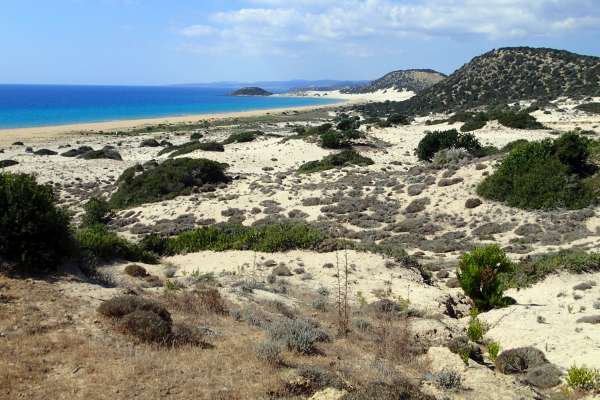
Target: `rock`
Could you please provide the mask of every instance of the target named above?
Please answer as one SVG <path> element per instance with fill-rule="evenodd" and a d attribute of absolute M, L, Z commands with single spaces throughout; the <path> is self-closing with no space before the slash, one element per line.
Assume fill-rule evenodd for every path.
<path fill-rule="evenodd" d="M 325 389 L 315 393 L 309 400 L 339 400 L 343 398 L 348 392 L 345 390 L 341 389 L 329 388 Z"/>
<path fill-rule="evenodd" d="M 120 153 L 107 146 L 100 150 L 95 150 L 89 151 L 80 155 L 79 158 L 88 160 L 95 159 L 110 159 L 119 161 L 123 161 Z"/>
<path fill-rule="evenodd" d="M 449 278 L 446 282 L 446 286 L 450 288 L 456 288 L 460 287 L 460 283 L 458 279 L 456 278 Z"/>
<path fill-rule="evenodd" d="M 504 232 L 509 229 L 507 226 L 496 223 L 486 223 L 472 230 L 472 234 L 475 236 L 486 236 L 490 235 Z"/>
<path fill-rule="evenodd" d="M 422 193 L 425 188 L 425 185 L 423 184 L 415 184 L 407 187 L 407 194 L 410 196 L 416 196 Z"/>
<path fill-rule="evenodd" d="M 470 209 L 476 208 L 482 204 L 482 202 L 480 199 L 476 198 L 470 198 L 466 200 L 465 204 L 465 208 Z"/>
<path fill-rule="evenodd" d="M 266 260 L 264 263 L 265 266 L 268 267 L 275 267 L 277 265 L 276 261 L 269 259 L 271 260 Z"/>
<path fill-rule="evenodd" d="M 0 160 L 0 168 L 4 168 L 12 166 L 19 164 L 20 163 L 14 160 Z"/>
<path fill-rule="evenodd" d="M 548 363 L 548 361 L 542 351 L 532 347 L 523 347 L 519 348 L 511 349 L 502 352 L 497 358 L 495 362 L 496 369 L 503 374 L 509 374 L 522 373 L 539 366 Z"/>
<path fill-rule="evenodd" d="M 477 163 L 479 164 L 476 164 L 476 170 L 483 170 L 487 168 L 487 165 L 481 163 Z"/>
<path fill-rule="evenodd" d="M 436 277 L 439 279 L 444 279 L 449 277 L 449 272 L 446 270 L 441 270 L 436 273 Z"/>
<path fill-rule="evenodd" d="M 600 315 L 596 315 L 592 316 L 588 316 L 579 318 L 576 322 L 579 323 L 598 324 L 600 324 Z"/>
<path fill-rule="evenodd" d="M 294 271 L 295 274 L 303 274 L 305 273 L 305 269 L 301 267 L 297 267 L 299 268 L 295 268 Z"/>
<path fill-rule="evenodd" d="M 587 290 L 592 289 L 594 285 L 590 282 L 581 282 L 573 287 L 573 290 L 578 290 L 583 291 Z"/>
<path fill-rule="evenodd" d="M 22 146 L 25 144 L 21 141 L 17 141 L 11 144 L 14 146 Z"/>
<path fill-rule="evenodd" d="M 49 156 L 58 154 L 57 152 L 47 149 L 42 149 L 35 151 L 33 154 L 40 156 Z"/>
<path fill-rule="evenodd" d="M 272 274 L 276 276 L 292 276 L 292 274 L 288 267 L 287 267 L 284 265 L 280 265 L 273 269 Z"/>
<path fill-rule="evenodd" d="M 326 269 L 330 269 L 334 268 L 334 264 L 332 263 L 325 263 L 322 267 Z"/>
<path fill-rule="evenodd" d="M 548 363 L 529 369 L 524 380 L 531 385 L 540 388 L 545 389 L 557 386 L 562 382 L 561 375 L 562 377 L 562 372 L 558 368 L 552 364 Z"/>
<path fill-rule="evenodd" d="M 33 148 L 31 147 L 26 147 L 25 150 L 26 153 L 33 153 Z"/>
<path fill-rule="evenodd" d="M 483 352 L 479 346 L 469 341 L 468 337 L 464 336 L 459 336 L 453 338 L 449 341 L 447 346 L 450 351 L 462 357 L 463 354 L 468 354 L 469 358 L 479 363 L 483 363 Z"/>
<path fill-rule="evenodd" d="M 75 149 L 71 149 L 67 151 L 60 154 L 61 156 L 66 157 L 76 157 L 80 155 L 84 154 L 93 150 L 94 149 L 88 146 L 80 146 L 79 148 Z"/>

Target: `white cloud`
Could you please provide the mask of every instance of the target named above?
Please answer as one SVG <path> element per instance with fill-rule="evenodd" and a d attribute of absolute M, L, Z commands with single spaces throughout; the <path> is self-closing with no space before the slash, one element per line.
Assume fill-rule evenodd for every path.
<path fill-rule="evenodd" d="M 215 52 L 242 52 L 254 54 L 286 54 L 295 56 L 320 50 L 329 52 L 350 53 L 367 56 L 373 48 L 390 52 L 400 36 L 409 39 L 439 37 L 461 39 L 472 36 L 494 41 L 504 39 L 551 35 L 584 29 L 597 29 L 600 25 L 600 8 L 595 0 L 347 0 L 246 0 L 246 7 L 235 10 L 215 13 L 206 21 L 181 29 L 180 33 L 187 38 L 199 38 L 200 42 L 187 43 L 186 47 Z"/>

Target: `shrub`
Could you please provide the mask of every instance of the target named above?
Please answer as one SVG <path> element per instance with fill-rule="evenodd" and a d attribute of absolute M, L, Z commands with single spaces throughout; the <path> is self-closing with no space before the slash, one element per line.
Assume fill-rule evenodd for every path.
<path fill-rule="evenodd" d="M 236 133 L 230 135 L 227 139 L 222 142 L 223 145 L 234 143 L 241 143 L 254 141 L 260 135 L 264 135 L 263 131 L 250 131 L 246 132 Z"/>
<path fill-rule="evenodd" d="M 22 174 L 2 173 L 0 177 L 0 260 L 16 265 L 17 269 L 41 272 L 55 269 L 57 265 L 69 252 L 71 240 L 68 215 L 56 205 L 56 199 L 50 186 L 37 184 L 34 177 Z"/>
<path fill-rule="evenodd" d="M 128 275 L 134 277 L 143 277 L 148 276 L 148 274 L 145 268 L 136 264 L 130 264 L 125 267 L 124 272 Z"/>
<path fill-rule="evenodd" d="M 496 245 L 490 245 L 486 247 L 474 249 L 471 253 L 467 253 L 462 256 L 460 260 L 457 275 L 461 287 L 466 295 L 470 297 L 478 309 L 486 311 L 495 307 L 501 307 L 506 305 L 508 300 L 502 296 L 505 286 L 503 273 L 504 275 L 512 271 L 512 264 L 503 251 Z"/>
<path fill-rule="evenodd" d="M 511 151 L 515 148 L 521 145 L 529 143 L 526 139 L 518 139 L 507 143 L 503 148 L 502 146 L 501 152 L 506 153 L 510 152 Z"/>
<path fill-rule="evenodd" d="M 495 362 L 497 358 L 500 351 L 500 347 L 499 343 L 495 342 L 493 342 L 488 344 L 487 348 L 489 357 L 492 362 Z"/>
<path fill-rule="evenodd" d="M 98 224 L 105 224 L 109 222 L 110 218 L 111 209 L 107 201 L 103 199 L 97 198 L 91 198 L 88 202 L 84 204 L 83 208 L 84 210 L 84 214 L 82 218 L 82 226 L 90 226 Z"/>
<path fill-rule="evenodd" d="M 289 319 L 282 319 L 271 323 L 268 328 L 268 333 L 272 340 L 278 341 L 285 345 L 290 351 L 294 351 L 303 354 L 312 354 L 315 350 L 314 346 L 316 342 L 320 342 L 329 340 L 329 336 L 323 331 L 314 326 L 310 321 L 298 319 L 291 320 Z"/>
<path fill-rule="evenodd" d="M 328 149 L 339 149 L 349 146 L 348 142 L 345 139 L 340 133 L 333 131 L 329 131 L 320 135 L 321 147 Z"/>
<path fill-rule="evenodd" d="M 218 290 L 214 288 L 205 288 L 198 291 L 198 298 L 202 308 L 208 312 L 216 314 L 226 315 L 228 312 L 227 307 L 225 303 Z"/>
<path fill-rule="evenodd" d="M 561 207 L 572 209 L 585 207 L 595 201 L 597 190 L 596 182 L 587 178 L 594 168 L 588 165 L 584 139 L 574 134 L 565 134 L 555 141 L 547 140 L 540 142 L 523 143 L 515 147 L 506 157 L 494 173 L 481 182 L 477 189 L 478 194 L 489 199 L 505 202 L 509 206 L 528 209 L 545 209 Z"/>
<path fill-rule="evenodd" d="M 568 369 L 567 373 L 566 382 L 569 387 L 576 390 L 585 391 L 600 391 L 600 371 L 583 367 L 572 366 Z"/>
<path fill-rule="evenodd" d="M 419 143 L 416 150 L 417 155 L 420 160 L 427 161 L 431 161 L 435 153 L 443 149 L 456 148 L 463 148 L 476 157 L 484 155 L 483 148 L 476 137 L 469 133 L 460 133 L 453 129 L 454 130 L 426 132 L 426 133 Z"/>
<path fill-rule="evenodd" d="M 81 251 L 88 255 L 104 260 L 123 259 L 128 261 L 137 262 L 155 263 L 156 259 L 153 255 L 138 245 L 118 236 L 115 232 L 109 231 L 107 227 L 103 225 L 94 225 L 89 227 L 78 230 L 75 234 L 75 238 Z"/>
<path fill-rule="evenodd" d="M 170 158 L 186 154 L 199 150 L 204 151 L 208 151 L 223 152 L 224 148 L 222 144 L 215 142 L 204 142 L 192 141 L 177 146 L 173 146 L 167 147 L 159 152 L 158 155 L 161 155 L 169 153 Z"/>
<path fill-rule="evenodd" d="M 109 201 L 112 207 L 119 208 L 130 207 L 150 202 L 154 202 L 172 198 L 179 195 L 190 194 L 193 188 L 207 184 L 227 183 L 231 180 L 224 173 L 225 165 L 217 162 L 205 159 L 198 159 L 180 158 L 166 161 L 156 167 L 141 171 L 139 166 L 132 167 L 124 171 L 118 181 L 118 188 Z"/>
<path fill-rule="evenodd" d="M 468 132 L 476 130 L 483 128 L 487 124 L 488 118 L 485 113 L 480 112 L 480 113 L 475 114 L 465 121 L 465 123 L 461 126 L 460 131 L 463 132 Z"/>
<path fill-rule="evenodd" d="M 482 341 L 483 337 L 485 334 L 487 329 L 485 325 L 481 322 L 477 316 L 477 310 L 472 308 L 471 313 L 471 318 L 467 330 L 467 335 L 470 340 L 477 343 Z"/>
<path fill-rule="evenodd" d="M 600 103 L 596 102 L 591 102 L 593 103 L 587 103 L 581 104 L 575 107 L 577 109 L 586 112 L 591 113 L 600 114 Z"/>
<path fill-rule="evenodd" d="M 443 369 L 433 374 L 433 382 L 438 388 L 447 390 L 456 389 L 461 387 L 461 375 L 458 371 L 451 369 Z"/>
<path fill-rule="evenodd" d="M 281 345 L 276 342 L 270 340 L 266 340 L 258 344 L 255 351 L 258 359 L 272 366 L 277 366 L 282 364 Z"/>
<path fill-rule="evenodd" d="M 101 314 L 107 317 L 118 319 L 136 311 L 147 311 L 158 315 L 162 319 L 166 321 L 171 321 L 170 313 L 160 304 L 152 300 L 137 296 L 129 295 L 124 295 L 122 296 L 118 296 L 101 303 L 97 310 Z"/>
<path fill-rule="evenodd" d="M 325 298 L 321 296 L 313 300 L 312 305 L 312 306 L 315 310 L 323 312 L 327 311 L 328 306 L 326 298 Z"/>
<path fill-rule="evenodd" d="M 125 315 L 120 322 L 120 327 L 123 332 L 132 335 L 145 342 L 153 342 L 157 343 L 166 342 L 171 334 L 171 329 L 172 327 L 170 319 L 166 320 L 157 314 L 150 311 L 137 310 Z"/>
<path fill-rule="evenodd" d="M 362 156 L 354 150 L 344 150 L 344 151 L 324 157 L 322 160 L 308 162 L 302 165 L 298 170 L 299 173 L 312 173 L 350 165 L 368 166 L 374 164 L 373 160 L 367 157 Z"/>
<path fill-rule="evenodd" d="M 524 111 L 518 112 L 509 111 L 505 111 L 498 114 L 495 119 L 497 119 L 499 123 L 507 127 L 518 129 L 544 129 L 544 126 L 540 123 L 532 116 L 528 113 Z"/>
<path fill-rule="evenodd" d="M 203 134 L 199 132 L 193 132 L 190 136 L 190 140 L 192 140 L 192 141 L 201 139 L 203 136 Z"/>
<path fill-rule="evenodd" d="M 162 238 L 152 237 L 150 241 L 153 250 L 162 250 L 158 254 L 164 255 L 185 253 L 209 250 L 215 251 L 238 250 L 250 250 L 264 252 L 286 251 L 296 249 L 315 249 L 325 238 L 324 234 L 318 229 L 304 222 L 283 221 L 275 223 L 250 227 L 234 224 L 220 224 L 207 227 L 203 227 L 190 231 L 181 233 L 172 238 Z M 147 241 L 142 241 L 142 246 L 147 246 Z"/>

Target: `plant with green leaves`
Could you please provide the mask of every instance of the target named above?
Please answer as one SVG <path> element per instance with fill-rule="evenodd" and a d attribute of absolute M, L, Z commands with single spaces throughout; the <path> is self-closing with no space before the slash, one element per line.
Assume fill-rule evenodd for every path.
<path fill-rule="evenodd" d="M 487 345 L 487 348 L 489 357 L 492 362 L 496 362 L 495 361 L 501 349 L 500 344 L 496 342 L 492 342 Z"/>
<path fill-rule="evenodd" d="M 458 268 L 457 275 L 460 285 L 466 295 L 470 297 L 477 309 L 485 311 L 498 307 L 503 307 L 509 303 L 511 299 L 503 297 L 503 293 L 506 286 L 505 282 L 506 274 L 508 274 L 513 270 L 513 266 L 503 250 L 496 245 L 491 245 L 481 248 L 476 248 L 471 253 L 466 253 L 461 257 Z"/>
<path fill-rule="evenodd" d="M 575 366 L 570 367 L 567 373 L 566 383 L 570 388 L 586 392 L 596 391 L 595 392 L 600 391 L 600 371 L 596 369 L 592 369 L 585 367 L 579 367 Z"/>

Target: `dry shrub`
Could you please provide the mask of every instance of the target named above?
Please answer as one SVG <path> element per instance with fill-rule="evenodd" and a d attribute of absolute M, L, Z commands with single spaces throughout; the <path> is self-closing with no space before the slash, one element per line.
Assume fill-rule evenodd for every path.
<path fill-rule="evenodd" d="M 212 313 L 224 315 L 228 314 L 227 306 L 226 305 L 218 290 L 214 288 L 207 288 L 199 290 L 198 295 L 200 303 L 204 310 Z"/>
<path fill-rule="evenodd" d="M 102 315 L 113 318 L 121 318 L 136 311 L 148 311 L 158 315 L 163 320 L 171 322 L 171 317 L 169 312 L 160 304 L 152 300 L 130 295 L 125 295 L 123 296 L 118 296 L 102 303 L 97 310 Z"/>
<path fill-rule="evenodd" d="M 191 346 L 205 348 L 211 348 L 212 346 L 203 340 L 203 336 L 197 331 L 193 330 L 187 326 L 182 324 L 173 324 L 172 331 L 169 340 L 169 344 L 175 346 Z"/>
<path fill-rule="evenodd" d="M 390 384 L 382 382 L 372 382 L 361 388 L 342 397 L 342 400 L 371 400 L 375 399 L 382 400 L 434 400 L 434 397 L 422 393 L 417 386 L 404 379 L 397 379 Z"/>
<path fill-rule="evenodd" d="M 124 272 L 128 275 L 134 277 L 146 277 L 148 274 L 145 268 L 136 264 L 130 264 L 125 267 Z"/>
<path fill-rule="evenodd" d="M 375 352 L 377 357 L 400 363 L 409 363 L 415 360 L 415 356 L 422 354 L 424 352 L 413 344 L 410 339 L 410 334 L 407 319 L 403 319 L 396 321 L 382 321 L 377 325 L 373 327 L 373 332 L 375 344 Z"/>
<path fill-rule="evenodd" d="M 166 296 L 166 301 L 177 310 L 187 314 L 201 314 L 210 313 L 222 315 L 228 315 L 228 309 L 224 300 L 217 289 L 211 288 L 203 288 L 198 290 L 173 293 L 168 293 Z"/>
<path fill-rule="evenodd" d="M 137 310 L 124 316 L 120 321 L 119 328 L 123 333 L 129 334 L 145 342 L 163 343 L 167 342 L 171 335 L 171 331 L 172 327 L 170 319 L 166 320 L 162 318 L 157 314 L 150 311 Z"/>

